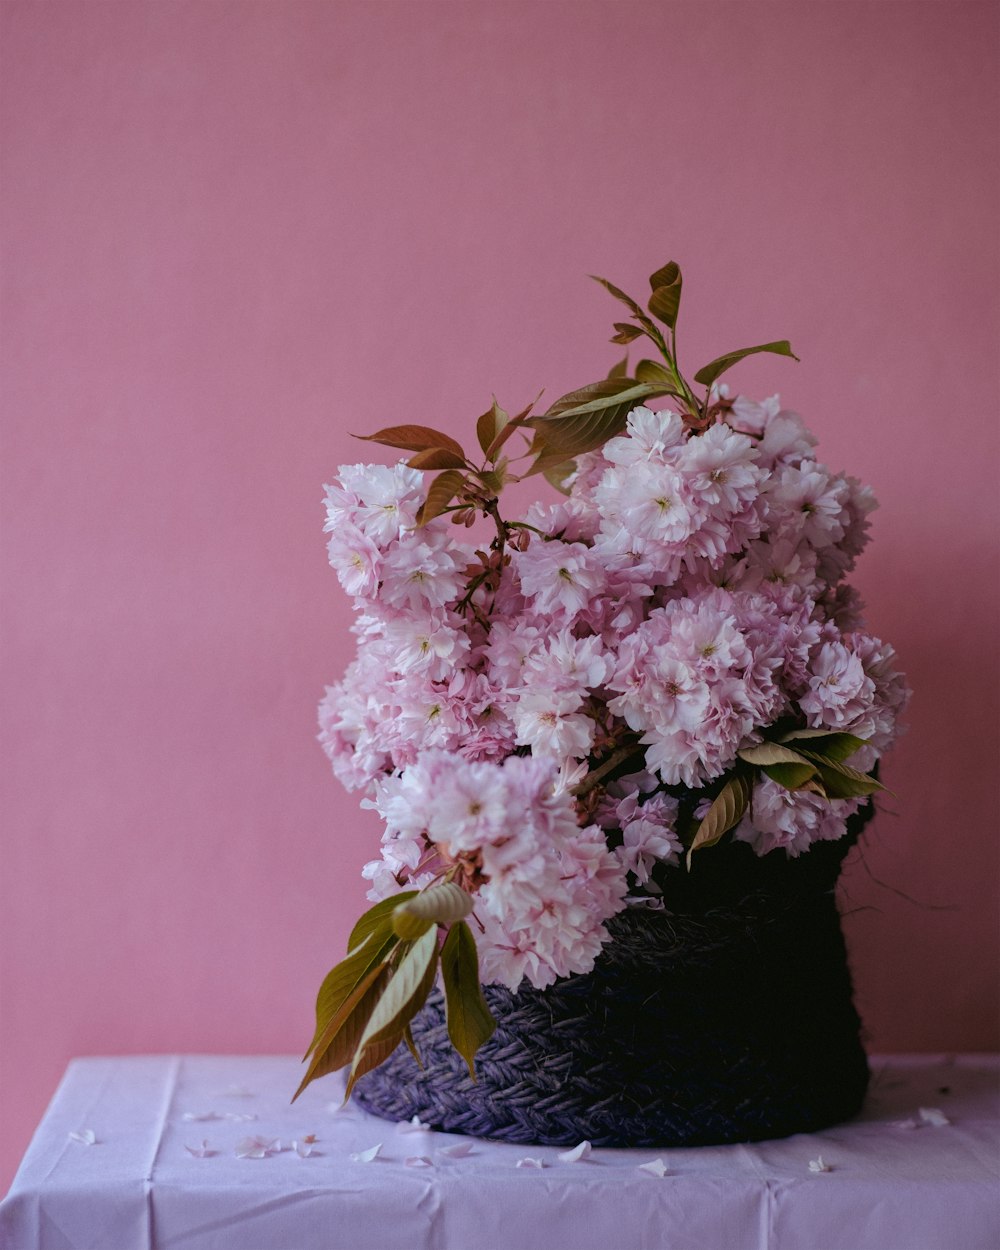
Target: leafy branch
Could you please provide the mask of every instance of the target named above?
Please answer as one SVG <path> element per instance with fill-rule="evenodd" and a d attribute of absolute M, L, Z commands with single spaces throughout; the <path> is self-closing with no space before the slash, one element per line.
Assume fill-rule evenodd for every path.
<path fill-rule="evenodd" d="M 449 1038 L 466 1062 L 474 1080 L 474 1055 L 495 1030 L 495 1023 L 482 994 L 475 941 L 464 919 L 472 910 L 472 897 L 451 881 L 419 891 L 405 891 L 375 904 L 359 919 L 349 938 L 347 956 L 326 976 L 317 995 L 315 1035 L 303 1059 L 310 1063 L 292 1101 L 316 1078 L 349 1066 L 345 1102 L 358 1079 L 384 1061 L 404 1041 L 419 1062 L 409 1025 L 426 1002 L 440 969 L 444 986 Z"/>
<path fill-rule="evenodd" d="M 543 413 L 531 415 L 537 399 L 512 418 L 494 398 L 490 407 L 475 421 L 476 435 L 483 459 L 476 463 L 455 438 L 430 427 L 419 425 L 392 426 L 364 438 L 414 453 L 406 464 L 420 470 L 437 471 L 417 518 L 419 526 L 448 511 L 457 523 L 471 523 L 477 511 L 496 514 L 501 548 L 509 537 L 509 524 L 501 521 L 495 504 L 505 484 L 539 474 L 563 492 L 566 480 L 575 470 L 575 457 L 599 448 L 624 430 L 630 410 L 652 398 L 668 398 L 691 430 L 699 434 L 717 419 L 724 405 L 713 401 L 711 388 L 718 378 L 742 359 L 762 351 L 796 358 L 787 339 L 729 351 L 698 369 L 693 381 L 708 388 L 700 400 L 677 362 L 677 325 L 683 285 L 681 269 L 671 260 L 651 274 L 647 308 L 606 279 L 595 276 L 595 280 L 628 309 L 632 320 L 615 322 L 611 342 L 627 345 L 644 336 L 663 360 L 642 358 L 629 376 L 627 357 L 614 365 L 608 376 L 562 395 Z M 524 454 L 530 463 L 521 474 L 511 472 L 511 460 L 502 452 L 510 439 L 519 433 L 529 440 Z"/>
<path fill-rule="evenodd" d="M 754 782 L 763 775 L 789 791 L 808 791 L 829 800 L 868 796 L 887 789 L 874 777 L 843 763 L 863 745 L 865 740 L 846 732 L 817 729 L 795 729 L 737 752 L 738 761 L 732 772 L 726 776 L 711 805 L 699 823 L 687 848 L 686 861 L 690 870 L 693 852 L 714 845 L 728 832 L 735 827 L 751 809 Z"/>

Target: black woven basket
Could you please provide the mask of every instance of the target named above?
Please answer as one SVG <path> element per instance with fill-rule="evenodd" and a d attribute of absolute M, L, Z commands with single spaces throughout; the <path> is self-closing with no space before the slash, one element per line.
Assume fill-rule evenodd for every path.
<path fill-rule="evenodd" d="M 631 908 L 608 924 L 613 936 L 590 974 L 569 977 L 544 990 L 488 987 L 485 992 L 499 1027 L 477 1056 L 475 1084 L 447 1039 L 443 999 L 437 991 L 413 1023 L 412 1034 L 424 1064 L 422 1071 L 404 1047 L 359 1082 L 354 1096 L 363 1108 L 386 1119 L 407 1120 L 414 1116 L 440 1130 L 526 1144 L 571 1146 L 585 1139 L 602 1146 L 690 1146 L 749 1141 L 817 1130 L 855 1115 L 864 1099 L 869 1075 L 833 890 L 844 858 L 870 814 L 870 806 L 853 819 L 847 838 L 817 845 L 795 860 L 780 852 L 758 858 L 746 844 L 734 843 L 700 852 L 692 874 L 678 869 L 665 913 Z"/>

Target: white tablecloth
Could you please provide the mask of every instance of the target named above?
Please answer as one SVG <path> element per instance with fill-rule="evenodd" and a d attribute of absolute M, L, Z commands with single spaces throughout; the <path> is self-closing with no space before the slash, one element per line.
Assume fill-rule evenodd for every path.
<path fill-rule="evenodd" d="M 299 1064 L 289 1057 L 153 1056 L 79 1059 L 71 1063 L 0 1210 L 0 1246 L 7 1250 L 621 1250 L 994 1250 L 1000 1245 L 1000 1107 L 997 1058 L 978 1056 L 876 1058 L 871 1096 L 861 1119 L 825 1132 L 758 1144 L 679 1150 L 595 1150 L 578 1161 L 560 1160 L 560 1150 L 504 1145 L 400 1127 L 339 1104 L 342 1087 L 334 1076 L 313 1084 L 293 1107 L 288 1100 L 299 1079 Z M 456 1158 L 447 1149 L 472 1141 L 470 1154 Z M 380 1144 L 378 1157 L 354 1159 Z M 810 1171 L 810 1163 L 821 1159 L 828 1171 Z M 526 1157 L 544 1164 L 516 1166 Z"/>

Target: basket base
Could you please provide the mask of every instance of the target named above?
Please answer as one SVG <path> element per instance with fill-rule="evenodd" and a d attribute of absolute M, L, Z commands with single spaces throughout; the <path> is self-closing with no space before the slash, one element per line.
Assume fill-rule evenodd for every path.
<path fill-rule="evenodd" d="M 716 1145 L 816 1131 L 854 1116 L 863 1103 L 869 1076 L 832 892 L 785 924 L 727 919 L 720 935 L 718 919 L 664 917 L 664 913 L 626 912 L 612 923 L 617 933 L 590 974 L 571 977 L 544 991 L 490 986 L 484 991 L 499 1027 L 477 1056 L 475 1083 L 448 1040 L 443 997 L 436 991 L 413 1023 L 412 1034 L 424 1065 L 422 1071 L 404 1047 L 358 1082 L 354 1095 L 362 1108 L 391 1121 L 418 1117 L 434 1129 L 529 1145 L 574 1145 L 585 1139 L 598 1146 L 639 1147 Z"/>

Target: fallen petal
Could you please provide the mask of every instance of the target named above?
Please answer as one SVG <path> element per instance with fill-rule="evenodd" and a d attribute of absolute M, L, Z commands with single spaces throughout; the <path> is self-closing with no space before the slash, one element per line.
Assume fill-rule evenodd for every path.
<path fill-rule="evenodd" d="M 916 1119 L 911 1117 L 905 1120 L 893 1123 L 893 1127 L 898 1129 L 911 1130 L 921 1127 L 920 1123 Z"/>
<path fill-rule="evenodd" d="M 357 1162 L 368 1163 L 373 1161 L 378 1157 L 382 1147 L 382 1143 L 379 1143 L 374 1146 L 364 1151 L 353 1153 L 349 1156 L 352 1161 Z"/>
<path fill-rule="evenodd" d="M 645 1164 L 640 1164 L 638 1169 L 656 1177 L 661 1178 L 669 1174 L 669 1170 L 666 1166 L 662 1158 L 659 1157 Z"/>
<path fill-rule="evenodd" d="M 433 1163 L 431 1159 L 425 1156 L 412 1156 L 404 1158 L 404 1165 L 407 1167 L 417 1168 L 432 1167 Z"/>
<path fill-rule="evenodd" d="M 91 1129 L 85 1129 L 78 1132 L 71 1131 L 68 1135 L 70 1139 L 85 1145 L 93 1145 L 98 1144 L 95 1132 Z"/>
<path fill-rule="evenodd" d="M 315 1134 L 308 1134 L 301 1138 L 302 1142 L 310 1145 L 315 1143 L 319 1140 Z"/>
<path fill-rule="evenodd" d="M 198 1112 L 186 1112 L 181 1116 L 182 1120 L 192 1122 L 215 1121 L 224 1118 L 214 1111 Z"/>
<path fill-rule="evenodd" d="M 826 1173 L 832 1171 L 832 1167 L 824 1162 L 822 1156 L 819 1156 L 815 1159 L 810 1161 L 808 1166 L 811 1173 Z"/>
<path fill-rule="evenodd" d="M 438 1154 L 451 1158 L 462 1158 L 467 1156 L 471 1153 L 473 1146 L 472 1141 L 465 1141 L 451 1146 L 443 1147 L 438 1150 Z"/>
<path fill-rule="evenodd" d="M 937 1127 L 949 1125 L 950 1121 L 946 1115 L 938 1108 L 930 1108 L 920 1107 L 918 1113 L 922 1121 L 927 1124 Z"/>
<path fill-rule="evenodd" d="M 293 1141 L 292 1145 L 297 1155 L 301 1158 L 308 1158 L 314 1153 L 313 1148 L 314 1137 L 311 1141 L 309 1137 L 299 1140 Z"/>
<path fill-rule="evenodd" d="M 525 1157 L 520 1159 L 516 1162 L 515 1167 L 520 1168 L 528 1168 L 541 1169 L 547 1166 L 541 1158 Z"/>
<path fill-rule="evenodd" d="M 592 1149 L 590 1141 L 584 1140 L 575 1147 L 558 1155 L 559 1160 L 569 1163 L 580 1161 L 589 1157 Z"/>
<path fill-rule="evenodd" d="M 258 1136 L 243 1138 L 237 1145 L 235 1149 L 236 1156 L 242 1158 L 263 1158 L 281 1149 L 280 1139 L 268 1139 Z"/>
<path fill-rule="evenodd" d="M 212 1157 L 216 1152 L 208 1148 L 208 1140 L 203 1140 L 200 1146 L 196 1147 L 185 1144 L 185 1150 L 195 1158 L 205 1158 Z"/>
<path fill-rule="evenodd" d="M 221 1118 L 235 1122 L 248 1122 L 257 1120 L 258 1116 L 254 1113 L 244 1113 L 226 1112 Z M 208 1118 L 219 1118 L 215 1116 L 205 1117 Z"/>

